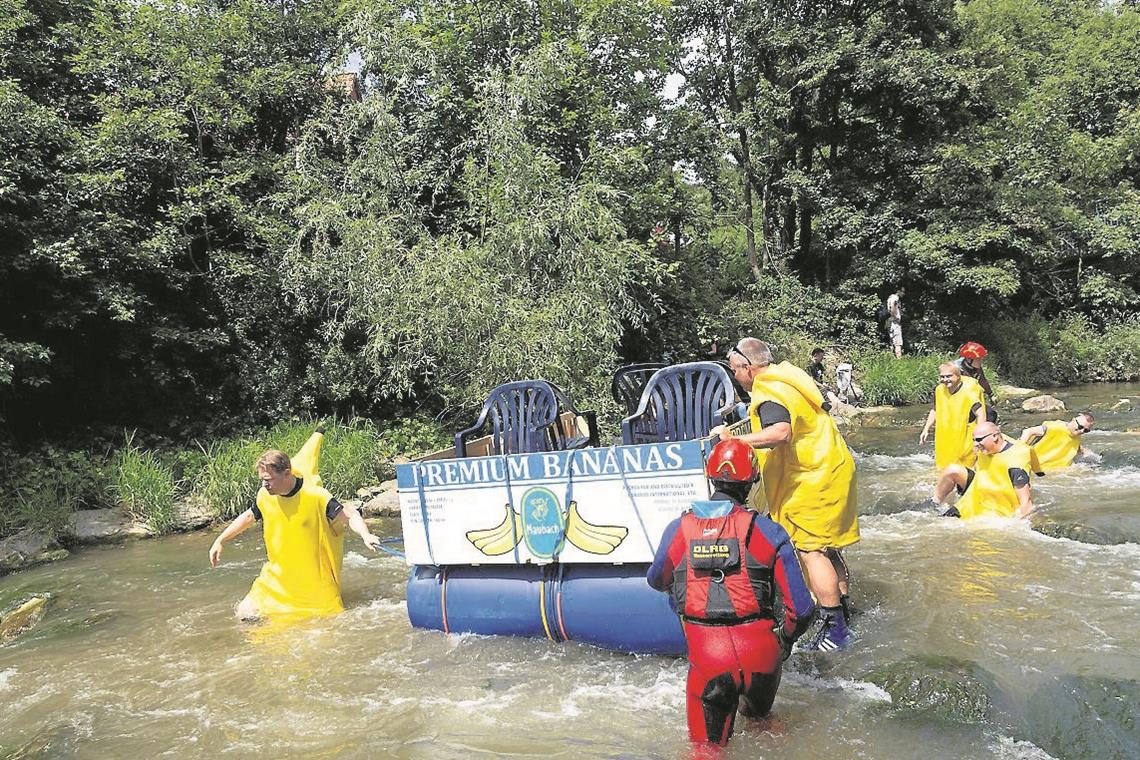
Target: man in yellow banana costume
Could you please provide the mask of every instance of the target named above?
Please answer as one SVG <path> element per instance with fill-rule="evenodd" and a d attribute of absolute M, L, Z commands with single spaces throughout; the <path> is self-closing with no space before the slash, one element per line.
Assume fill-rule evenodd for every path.
<path fill-rule="evenodd" d="M 972 440 L 972 435 L 976 421 L 986 419 L 984 391 L 977 381 L 972 378 L 962 376 L 960 367 L 951 362 L 940 365 L 938 384 L 935 389 L 933 404 L 919 438 L 920 445 L 925 445 L 931 426 L 935 426 L 935 466 L 940 473 L 951 464 L 957 464 L 965 468 L 972 467 L 977 459 Z"/>
<path fill-rule="evenodd" d="M 381 540 L 371 533 L 357 510 L 349 505 L 343 505 L 321 486 L 316 464 L 319 454 L 321 432 L 316 432 L 295 459 L 308 465 L 299 469 L 282 450 L 268 450 L 258 458 L 256 468 L 261 484 L 255 504 L 240 515 L 219 535 L 209 550 L 210 566 L 217 566 L 226 543 L 259 521 L 263 524 L 267 560 L 249 592 L 236 608 L 238 617 L 245 620 L 278 615 L 328 615 L 344 611 L 340 590 L 344 529 L 346 525 L 359 535 L 369 548 L 377 551 Z"/>
<path fill-rule="evenodd" d="M 1083 447 L 1081 440 L 1084 434 L 1091 431 L 1096 423 L 1092 411 L 1083 410 L 1067 423 L 1060 420 L 1045 421 L 1041 425 L 1025 428 L 1020 435 L 1021 442 L 1029 444 L 1037 455 L 1042 473 L 1052 472 L 1069 467 L 1079 457 L 1099 462 L 1099 455 Z"/>
<path fill-rule="evenodd" d="M 976 465 L 973 469 L 954 463 L 942 471 L 937 482 L 933 499 L 940 507 L 955 489 L 960 495 L 958 501 L 945 512 L 943 516 L 969 518 L 988 515 L 1003 517 L 1027 517 L 1033 510 L 1030 476 L 1036 458 L 1027 444 L 1005 438 L 996 424 L 983 420 L 974 428 L 973 441 L 978 451 Z"/>
<path fill-rule="evenodd" d="M 816 636 L 801 648 L 827 651 L 849 647 L 854 642 L 848 628 L 848 571 L 839 551 L 860 540 L 856 510 L 855 465 L 851 452 L 839 432 L 818 387 L 806 372 L 786 362 L 775 363 L 769 345 L 750 336 L 742 340 L 728 352 L 727 359 L 736 378 L 752 395 L 749 409 L 753 432 L 738 437 L 761 452 L 762 486 L 771 517 L 786 529 L 806 572 L 808 583 L 820 606 L 823 623 Z M 724 427 L 715 431 L 723 439 L 731 436 Z"/>

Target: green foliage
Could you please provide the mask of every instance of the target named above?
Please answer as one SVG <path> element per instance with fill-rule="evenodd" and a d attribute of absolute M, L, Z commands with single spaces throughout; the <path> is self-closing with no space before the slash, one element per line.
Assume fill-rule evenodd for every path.
<path fill-rule="evenodd" d="M 1024 319 L 999 321 L 994 324 L 987 340 L 998 360 L 1000 368 L 1013 382 L 1036 387 L 1078 382 L 1111 381 L 1131 381 L 1140 378 L 1140 323 L 1135 318 L 1108 325 L 1104 330 L 1094 327 L 1087 318 L 1078 315 L 1049 322 L 1037 314 Z"/>
<path fill-rule="evenodd" d="M 936 355 L 906 356 L 898 360 L 892 354 L 880 352 L 866 354 L 858 357 L 856 363 L 856 381 L 862 388 L 865 403 L 869 405 L 930 403 L 933 398 L 933 392 L 938 380 L 938 366 L 949 358 Z"/>
<path fill-rule="evenodd" d="M 133 437 L 128 436 L 126 443 L 116 454 L 113 464 L 114 477 L 113 492 L 118 505 L 135 518 L 147 523 L 151 529 L 159 533 L 167 532 L 173 527 L 176 515 L 175 504 L 178 488 L 171 466 L 162 462 L 153 451 L 143 451 L 134 444 Z"/>
<path fill-rule="evenodd" d="M 256 459 L 267 449 L 280 449 L 291 455 L 300 449 L 317 426 L 311 422 L 285 421 L 267 430 L 262 430 L 246 436 L 213 442 L 204 448 L 204 465 L 192 477 L 190 491 L 193 497 L 203 500 L 220 518 L 230 519 L 253 505 L 259 485 L 255 469 Z M 375 483 L 383 474 L 386 450 L 374 426 L 366 421 L 356 420 L 346 424 L 334 422 L 327 426 L 321 455 L 320 472 L 325 488 L 342 498 L 354 496 L 356 488 Z"/>
<path fill-rule="evenodd" d="M 384 459 L 391 459 L 398 456 L 413 459 L 421 455 L 450 446 L 454 440 L 452 431 L 435 420 L 421 417 L 410 417 L 397 420 L 384 429 L 381 434 L 379 444 Z"/>
<path fill-rule="evenodd" d="M 4 457 L 0 472 L 0 496 L 4 505 L 0 510 L 0 535 L 6 535 L 26 526 L 57 536 L 65 533 L 72 513 L 75 509 L 108 507 L 113 501 L 112 468 L 105 453 L 68 451 L 54 447 L 45 447 L 21 456 L 13 454 Z"/>

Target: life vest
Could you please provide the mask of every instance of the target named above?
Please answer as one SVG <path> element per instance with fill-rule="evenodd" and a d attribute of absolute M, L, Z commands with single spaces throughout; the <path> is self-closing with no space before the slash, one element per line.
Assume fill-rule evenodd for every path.
<path fill-rule="evenodd" d="M 772 616 L 773 592 L 772 568 L 763 564 L 748 552 L 747 547 L 756 513 L 735 506 L 728 514 L 721 517 L 703 518 L 689 511 L 682 516 L 678 532 L 684 543 L 684 559 L 676 568 L 671 589 L 675 608 L 686 620 L 700 623 L 729 624 Z"/>
<path fill-rule="evenodd" d="M 1066 422 L 1055 420 L 1042 423 L 1046 433 L 1030 446 L 1036 452 L 1041 467 L 1040 472 L 1050 472 L 1066 468 L 1072 464 L 1080 450 L 1080 436 L 1074 434 L 1069 430 Z"/>
<path fill-rule="evenodd" d="M 1008 447 L 994 454 L 980 453 L 976 462 L 975 476 L 963 495 L 955 505 L 962 519 L 987 515 L 1010 517 L 1015 515 L 1020 506 L 1020 500 L 1008 473 L 1011 468 L 1020 468 L 1028 473 L 1032 471 L 1032 454 L 1028 445 L 1020 442 L 1012 442 L 1007 439 Z"/>
<path fill-rule="evenodd" d="M 762 484 L 771 517 L 787 530 L 795 547 L 802 551 L 845 547 L 860 540 L 856 510 L 855 466 L 854 460 L 831 415 L 823 409 L 824 400 L 819 390 L 804 371 L 785 362 L 770 365 L 753 382 L 749 412 L 754 430 L 761 430 L 758 409 L 763 402 L 773 401 L 786 408 L 791 416 L 792 436 L 791 442 L 761 451 Z"/>
<path fill-rule="evenodd" d="M 961 377 L 961 387 L 953 394 L 941 383 L 935 388 L 935 466 L 940 471 L 951 464 L 959 464 L 965 467 L 972 467 L 977 459 L 974 448 L 973 433 L 977 420 L 985 420 L 985 405 L 984 394 L 978 382 L 969 377 Z M 981 405 L 974 422 L 970 422 L 970 411 L 976 403 Z"/>
<path fill-rule="evenodd" d="M 248 594 L 262 615 L 301 614 L 310 615 L 333 614 L 343 611 L 340 588 L 342 536 L 336 536 L 326 515 L 326 507 L 332 496 L 328 491 L 305 482 L 297 493 L 290 497 L 270 495 L 263 487 L 258 491 L 257 504 L 262 516 L 267 561 Z"/>

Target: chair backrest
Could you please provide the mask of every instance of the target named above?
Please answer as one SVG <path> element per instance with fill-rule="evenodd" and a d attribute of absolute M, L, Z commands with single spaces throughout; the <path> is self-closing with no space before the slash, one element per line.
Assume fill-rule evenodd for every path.
<path fill-rule="evenodd" d="M 456 456 L 466 457 L 466 437 L 482 430 L 485 424 L 490 423 L 491 451 L 495 454 L 534 453 L 559 449 L 557 426 L 559 411 L 559 397 L 552 385 L 542 380 L 526 380 L 507 383 L 495 388 L 485 402 L 475 425 L 456 434 L 455 440 Z"/>
<path fill-rule="evenodd" d="M 707 436 L 711 428 L 726 422 L 734 411 L 736 395 L 731 376 L 723 366 L 715 362 L 694 362 L 664 367 L 652 375 L 643 391 L 637 411 L 622 421 L 623 443 L 627 444 L 698 439 Z M 638 422 L 645 419 L 653 419 L 653 430 L 640 429 Z"/>
<path fill-rule="evenodd" d="M 648 363 L 635 363 L 621 367 L 614 374 L 611 385 L 611 393 L 613 398 L 624 410 L 626 415 L 632 415 L 637 411 L 642 393 L 650 378 L 655 372 L 667 366 L 663 363 L 652 362 Z"/>

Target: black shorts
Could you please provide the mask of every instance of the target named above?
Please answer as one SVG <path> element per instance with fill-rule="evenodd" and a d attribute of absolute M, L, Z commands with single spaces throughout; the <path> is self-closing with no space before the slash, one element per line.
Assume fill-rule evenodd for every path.
<path fill-rule="evenodd" d="M 967 489 L 968 489 L 974 478 L 976 473 L 973 469 L 967 468 L 967 477 L 965 485 L 963 486 L 956 485 L 956 489 L 959 496 L 963 495 Z"/>

